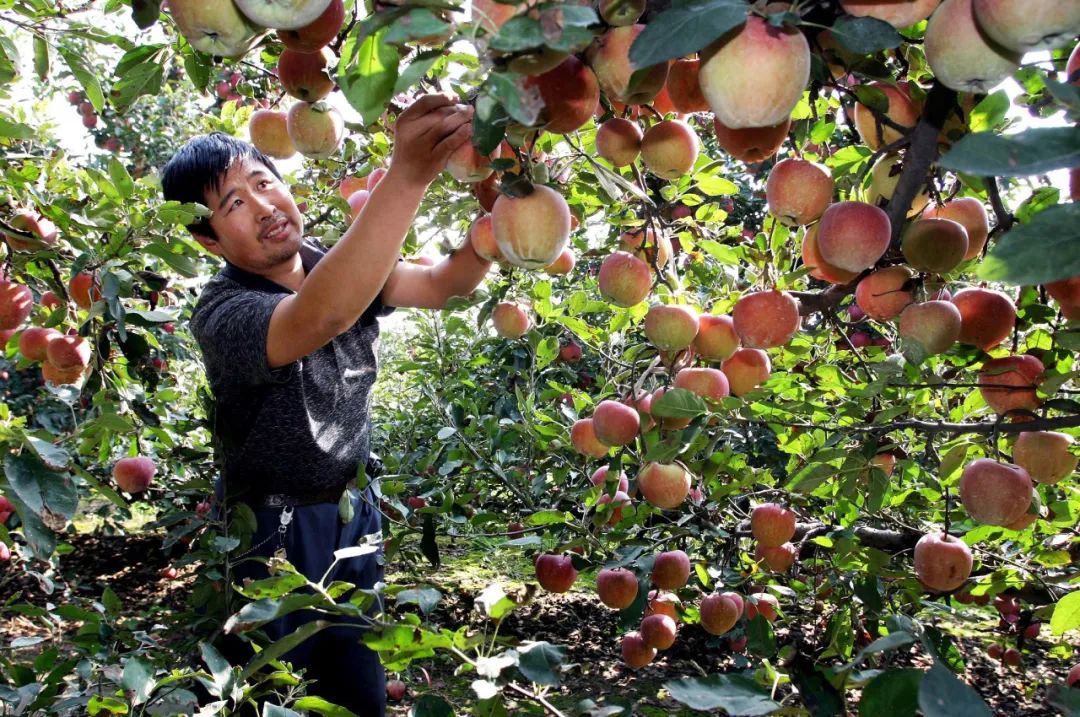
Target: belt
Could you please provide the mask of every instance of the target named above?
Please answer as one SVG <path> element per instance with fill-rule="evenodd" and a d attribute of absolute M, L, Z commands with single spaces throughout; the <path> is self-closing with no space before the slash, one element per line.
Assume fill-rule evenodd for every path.
<path fill-rule="evenodd" d="M 252 497 L 250 504 L 253 508 L 294 507 L 318 504 L 337 503 L 346 489 L 356 489 L 355 479 L 347 482 L 311 493 L 299 494 L 266 494 Z"/>

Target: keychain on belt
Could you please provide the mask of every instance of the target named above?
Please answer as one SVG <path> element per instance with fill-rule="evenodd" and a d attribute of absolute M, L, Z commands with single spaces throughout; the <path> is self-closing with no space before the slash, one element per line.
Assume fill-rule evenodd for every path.
<path fill-rule="evenodd" d="M 279 546 L 275 553 L 275 558 L 287 559 L 285 547 L 285 538 L 289 525 L 293 518 L 293 506 L 285 506 L 280 514 L 279 523 L 277 530 Z"/>

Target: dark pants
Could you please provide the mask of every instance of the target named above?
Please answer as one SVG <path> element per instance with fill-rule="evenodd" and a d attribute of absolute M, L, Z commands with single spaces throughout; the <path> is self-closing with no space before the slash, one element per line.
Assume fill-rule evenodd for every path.
<path fill-rule="evenodd" d="M 284 508 L 262 508 L 255 510 L 258 526 L 250 544 L 260 547 L 251 554 L 269 557 L 282 546 L 285 550 L 287 560 L 312 581 L 319 582 L 333 561 L 333 550 L 356 546 L 367 535 L 378 534 L 379 552 L 341 560 L 323 584 L 337 580 L 350 582 L 360 588 L 371 588 L 383 578 L 380 516 L 372 493 L 369 488 L 363 498 L 353 489 L 354 519 L 348 524 L 342 524 L 335 502 L 293 507 L 292 519 L 281 539 L 276 536 Z M 309 692 L 348 709 L 362 717 L 382 717 L 386 706 L 385 673 L 376 653 L 360 643 L 361 630 L 349 627 L 332 627 L 316 633 L 280 658 L 291 663 L 295 669 L 306 668 L 305 678 L 315 680 Z M 324 616 L 312 611 L 296 611 L 263 626 L 262 630 L 274 641 L 292 633 L 305 623 Z M 235 566 L 234 580 L 267 578 L 266 565 L 246 560 Z M 334 622 L 347 622 L 346 617 L 330 617 Z"/>

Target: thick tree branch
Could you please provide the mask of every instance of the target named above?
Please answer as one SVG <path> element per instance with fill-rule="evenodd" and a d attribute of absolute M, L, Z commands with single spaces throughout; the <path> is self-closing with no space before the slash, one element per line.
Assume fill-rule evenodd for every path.
<path fill-rule="evenodd" d="M 997 221 L 994 230 L 995 235 L 1009 230 L 1015 222 L 1015 218 L 1007 209 L 1004 205 L 997 182 L 995 177 L 990 176 L 983 178 L 991 204 Z"/>

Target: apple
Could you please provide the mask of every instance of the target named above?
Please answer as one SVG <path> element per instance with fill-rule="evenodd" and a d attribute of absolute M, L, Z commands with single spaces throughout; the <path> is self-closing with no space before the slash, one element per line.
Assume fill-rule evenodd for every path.
<path fill-rule="evenodd" d="M 407 688 L 404 682 L 398 679 L 386 681 L 386 692 L 388 700 L 395 702 L 401 701 L 404 697 L 407 691 Z"/>
<path fill-rule="evenodd" d="M 170 0 L 169 11 L 179 31 L 195 49 L 209 55 L 233 58 L 239 58 L 248 52 L 261 35 L 260 23 L 251 23 L 232 2 L 208 2 L 204 0 Z"/>
<path fill-rule="evenodd" d="M 472 184 L 472 192 L 485 212 L 489 212 L 493 209 L 494 203 L 499 195 L 497 188 L 498 178 L 493 174 L 486 179 Z"/>
<path fill-rule="evenodd" d="M 949 301 L 934 300 L 916 304 L 909 304 L 900 314 L 898 333 L 905 343 L 905 347 L 910 345 L 917 364 L 923 357 L 945 353 L 957 342 L 960 332 L 962 320 L 959 310 Z"/>
<path fill-rule="evenodd" d="M 503 338 L 514 339 L 519 338 L 529 331 L 532 325 L 532 320 L 525 307 L 518 303 L 504 301 L 496 305 L 492 312 L 492 320 L 496 333 Z"/>
<path fill-rule="evenodd" d="M 82 118 L 82 124 L 87 128 L 94 128 L 98 123 L 98 115 L 89 115 Z"/>
<path fill-rule="evenodd" d="M 743 612 L 743 602 L 740 596 L 735 593 L 729 592 L 719 593 L 714 591 L 702 599 L 699 608 L 701 627 L 713 635 L 722 635 L 730 631 L 738 621 Z"/>
<path fill-rule="evenodd" d="M 1045 484 L 1056 484 L 1076 470 L 1078 458 L 1069 452 L 1075 440 L 1067 434 L 1049 431 L 1020 432 L 1014 447 L 1013 457 L 1016 464 L 1025 469 L 1034 482 Z"/>
<path fill-rule="evenodd" d="M 497 0 L 471 0 L 470 21 L 478 24 L 491 34 L 495 34 L 509 19 L 515 15 L 522 6 L 497 2 Z"/>
<path fill-rule="evenodd" d="M 866 203 L 853 201 L 843 201 L 829 206 L 823 213 L 816 238 L 818 251 L 823 259 L 831 265 L 846 271 L 859 272 L 872 267 L 884 254 L 891 240 L 891 224 L 888 216 L 882 209 Z"/>
<path fill-rule="evenodd" d="M 644 612 L 644 617 L 654 614 L 662 614 L 667 615 L 678 622 L 678 609 L 681 604 L 680 600 L 676 594 L 671 592 L 655 590 L 651 590 L 647 596 L 646 606 Z"/>
<path fill-rule="evenodd" d="M 962 320 L 960 336 L 958 340 L 962 343 L 974 345 L 986 351 L 998 345 L 1010 335 L 1015 325 L 1016 311 L 1012 299 L 999 291 L 982 288 L 968 288 L 960 291 L 952 298 L 952 302 L 960 312 Z"/>
<path fill-rule="evenodd" d="M 860 280 L 856 288 L 856 302 L 866 315 L 881 321 L 889 320 L 899 315 L 904 308 L 913 302 L 913 296 L 909 287 L 915 275 L 905 265 L 894 265 L 873 272 Z"/>
<path fill-rule="evenodd" d="M 1024 629 L 1024 636 L 1025 640 L 1036 640 L 1039 636 L 1041 629 L 1041 624 L 1037 622 L 1032 622 Z"/>
<path fill-rule="evenodd" d="M 985 524 L 1005 526 L 1018 520 L 1027 512 L 1034 494 L 1032 480 L 1024 469 L 1016 465 L 999 463 L 991 459 L 984 458 L 974 460 L 965 467 L 959 483 L 960 500 L 974 521 Z"/>
<path fill-rule="evenodd" d="M 964 260 L 972 260 L 980 255 L 987 241 L 989 230 L 989 221 L 985 207 L 981 201 L 972 197 L 962 197 L 949 201 L 938 207 L 930 207 L 923 214 L 924 218 L 948 219 L 958 222 L 965 228 L 968 238 L 968 246 L 964 256 Z"/>
<path fill-rule="evenodd" d="M 451 153 L 447 160 L 446 170 L 455 180 L 465 183 L 474 183 L 482 181 L 491 176 L 494 171 L 491 165 L 491 160 L 501 158 L 501 147 L 496 149 L 491 155 L 482 155 L 471 142 L 465 142 Z"/>
<path fill-rule="evenodd" d="M 928 18 L 939 5 L 942 0 L 840 0 L 841 7 L 847 14 L 859 17 L 872 17 L 891 24 L 897 29 L 902 29 Z"/>
<path fill-rule="evenodd" d="M 572 425 L 570 435 L 572 444 L 579 453 L 596 458 L 602 458 L 608 455 L 610 447 L 600 442 L 595 433 L 593 421 L 589 419 L 580 419 Z"/>
<path fill-rule="evenodd" d="M 630 120 L 622 118 L 612 118 L 601 124 L 596 133 L 595 142 L 598 155 L 608 161 L 615 167 L 623 167 L 631 165 L 640 154 L 643 134 L 638 124 Z"/>
<path fill-rule="evenodd" d="M 874 151 L 897 141 L 905 134 L 893 127 L 880 123 L 869 107 L 857 101 L 854 107 L 853 117 L 856 130 L 865 145 Z M 908 92 L 904 86 L 899 87 L 879 82 L 873 82 L 866 85 L 879 91 L 885 95 L 886 107 L 883 113 L 895 123 L 910 130 L 918 123 L 919 111 L 911 100 Z"/>
<path fill-rule="evenodd" d="M 31 326 L 21 333 L 18 343 L 20 352 L 29 360 L 40 362 L 46 360 L 46 349 L 50 340 L 62 336 L 56 329 Z"/>
<path fill-rule="evenodd" d="M 777 163 L 769 174 L 766 187 L 766 197 L 769 211 L 783 224 L 790 226 L 800 226 L 809 224 L 819 219 L 831 202 L 834 184 L 830 171 L 822 165 L 802 159 L 787 158 Z"/>
<path fill-rule="evenodd" d="M 673 383 L 673 387 L 687 389 L 709 402 L 718 402 L 731 394 L 727 376 L 721 370 L 713 368 L 704 368 L 688 367 L 679 370 Z"/>
<path fill-rule="evenodd" d="M 645 11 L 646 5 L 646 0 L 600 0 L 598 6 L 599 13 L 603 20 L 612 26 L 621 26 L 634 25 Z"/>
<path fill-rule="evenodd" d="M 347 203 L 350 208 L 350 220 L 355 221 L 370 198 L 370 192 L 365 189 L 359 189 L 347 198 Z"/>
<path fill-rule="evenodd" d="M 646 646 L 660 650 L 668 649 L 673 645 L 677 635 L 677 625 L 674 619 L 665 614 L 653 614 L 643 619 L 639 630 L 643 642 Z"/>
<path fill-rule="evenodd" d="M 566 363 L 575 363 L 581 360 L 582 356 L 582 351 L 581 346 L 574 342 L 570 341 L 559 348 L 559 359 Z"/>
<path fill-rule="evenodd" d="M 1049 283 L 1045 285 L 1046 293 L 1057 302 L 1063 316 L 1070 321 L 1080 320 L 1080 276 Z"/>
<path fill-rule="evenodd" d="M 711 361 L 723 361 L 729 359 L 739 347 L 739 338 L 734 326 L 734 320 L 729 315 L 719 315 L 705 314 L 700 316 L 698 322 L 699 328 L 698 333 L 692 344 L 693 351 L 703 359 Z"/>
<path fill-rule="evenodd" d="M 746 348 L 740 348 L 722 364 L 723 373 L 727 376 L 732 396 L 742 397 L 767 381 L 771 373 L 771 362 L 766 352 L 760 349 Z"/>
<path fill-rule="evenodd" d="M 557 276 L 570 274 L 576 263 L 576 257 L 572 249 L 569 246 L 564 248 L 557 258 L 551 264 L 544 268 L 545 273 L 552 276 Z"/>
<path fill-rule="evenodd" d="M 961 586 L 969 578 L 973 564 L 973 558 L 970 549 L 961 539 L 942 533 L 928 533 L 919 539 L 914 550 L 914 570 L 919 581 L 929 589 L 938 592 L 949 592 Z"/>
<path fill-rule="evenodd" d="M 631 606 L 636 599 L 639 587 L 637 577 L 633 572 L 621 568 L 604 568 L 598 574 L 596 580 L 598 597 L 603 604 L 608 607 L 621 610 Z"/>
<path fill-rule="evenodd" d="M 691 564 L 688 556 L 683 550 L 673 550 L 660 553 L 655 559 L 651 575 L 651 580 L 656 587 L 663 590 L 674 591 L 686 585 L 691 571 Z"/>
<path fill-rule="evenodd" d="M 683 350 L 689 347 L 698 333 L 698 313 L 691 307 L 679 305 L 667 305 L 657 304 L 650 307 L 644 318 L 644 330 L 649 341 L 660 351 L 671 352 Z"/>
<path fill-rule="evenodd" d="M 564 593 L 568 591 L 576 580 L 577 572 L 573 565 L 570 557 L 566 555 L 557 555 L 549 553 L 538 556 L 535 563 L 535 572 L 537 581 L 545 590 L 555 593 Z"/>
<path fill-rule="evenodd" d="M 1080 663 L 1069 670 L 1066 679 L 1066 685 L 1071 688 L 1080 682 Z"/>
<path fill-rule="evenodd" d="M 700 60 L 696 59 L 677 59 L 670 66 L 666 87 L 668 95 L 676 111 L 683 113 L 709 112 L 710 108 L 701 90 L 699 82 Z"/>
<path fill-rule="evenodd" d="M 968 244 L 967 232 L 963 225 L 950 219 L 930 218 L 913 221 L 904 231 L 901 247 L 905 260 L 916 270 L 932 273 L 947 273 L 959 265 L 966 255 Z"/>
<path fill-rule="evenodd" d="M 282 52 L 278 61 L 278 76 L 282 86 L 288 94 L 305 102 L 316 102 L 325 98 L 333 90 L 335 83 L 332 76 L 335 60 L 333 53 L 326 47 L 316 52 L 310 53 L 287 49 Z"/>
<path fill-rule="evenodd" d="M 57 228 L 53 222 L 39 213 L 26 210 L 22 210 L 13 215 L 9 222 L 12 228 L 34 235 L 38 241 L 50 246 L 55 244 L 58 234 Z M 4 233 L 4 235 L 11 249 L 29 251 L 39 248 L 39 244 L 33 241 L 29 241 L 18 236 Z"/>
<path fill-rule="evenodd" d="M 1075 2 L 1063 2 L 1059 0 L 1027 0 L 1021 3 L 1014 0 L 973 0 L 972 6 L 978 27 L 992 40 L 1002 47 L 1021 54 L 1033 50 L 1049 50 L 1067 46 L 1080 34 L 1080 6 Z"/>
<path fill-rule="evenodd" d="M 899 155 L 893 154 L 887 154 L 878 159 L 872 167 L 870 173 L 871 183 L 869 189 L 865 193 L 866 201 L 870 204 L 881 207 L 891 200 L 899 183 L 900 176 L 903 170 L 903 164 Z M 909 218 L 918 215 L 929 202 L 930 196 L 925 186 L 922 186 L 905 215 Z"/>
<path fill-rule="evenodd" d="M 33 296 L 31 290 L 22 284 L 5 280 L 0 280 L 0 330 L 10 330 L 17 329 L 29 316 L 33 308 Z"/>
<path fill-rule="evenodd" d="M 520 199 L 501 194 L 495 202 L 492 212 L 492 225 L 495 239 L 506 261 L 521 268 L 530 269 L 541 269 L 549 265 L 557 259 L 568 243 L 570 231 L 570 212 L 566 200 L 558 192 L 544 185 L 534 185 L 532 193 Z"/>
<path fill-rule="evenodd" d="M 817 237 L 820 224 L 815 224 L 807 229 L 803 239 L 802 250 L 802 258 L 804 265 L 811 267 L 810 276 L 820 280 L 835 284 L 846 284 L 858 277 L 858 272 L 853 272 L 838 268 L 828 263 L 821 257 L 817 242 Z"/>
<path fill-rule="evenodd" d="M 1016 648 L 1007 648 L 1002 655 L 1002 660 L 1006 665 L 1016 667 L 1022 665 L 1022 653 Z"/>
<path fill-rule="evenodd" d="M 787 138 L 791 121 L 789 117 L 772 126 L 740 128 L 732 128 L 725 125 L 718 119 L 714 120 L 714 131 L 719 146 L 738 160 L 748 163 L 762 162 L 776 154 L 780 147 Z"/>
<path fill-rule="evenodd" d="M 766 547 L 778 547 L 790 541 L 794 536 L 796 528 L 796 513 L 778 504 L 772 503 L 766 503 L 755 507 L 751 514 L 751 533 L 758 543 Z"/>
<path fill-rule="evenodd" d="M 61 307 L 64 303 L 53 291 L 46 291 L 41 297 L 41 305 L 47 309 L 52 310 Z"/>
<path fill-rule="evenodd" d="M 281 30 L 298 29 L 309 25 L 321 16 L 329 5 L 331 0 L 260 0 L 234 0 L 237 8 L 253 22 L 259 26 Z"/>
<path fill-rule="evenodd" d="M 117 461 L 113 468 L 113 477 L 120 489 L 132 494 L 141 493 L 148 488 L 156 472 L 156 466 L 153 460 L 144 456 L 124 457 Z"/>
<path fill-rule="evenodd" d="M 625 232 L 619 236 L 619 250 L 630 253 L 648 264 L 651 271 L 654 265 L 660 268 L 666 267 L 671 259 L 673 252 L 671 240 L 663 233 L 658 234 L 651 228 L 638 229 Z"/>
<path fill-rule="evenodd" d="M 59 334 L 51 338 L 46 346 L 46 360 L 54 367 L 62 371 L 77 369 L 82 370 L 88 365 L 91 355 L 91 347 L 84 337 Z"/>
<path fill-rule="evenodd" d="M 776 597 L 770 594 L 758 592 L 750 595 L 744 603 L 744 613 L 747 620 L 751 620 L 759 614 L 770 623 L 775 621 L 779 607 L 779 603 Z"/>
<path fill-rule="evenodd" d="M 770 572 L 783 573 L 789 570 L 797 558 L 798 550 L 792 543 L 787 542 L 779 546 L 770 547 L 759 544 L 755 547 L 754 560 L 765 565 Z"/>
<path fill-rule="evenodd" d="M 637 410 L 618 401 L 610 400 L 604 400 L 596 408 L 593 414 L 593 429 L 598 440 L 607 446 L 620 446 L 627 445 L 633 442 L 637 436 L 640 426 L 640 420 Z"/>
<path fill-rule="evenodd" d="M 539 92 L 544 104 L 541 116 L 546 130 L 558 134 L 573 132 L 587 123 L 591 118 L 601 92 L 594 71 L 572 54 L 555 67 L 544 73 L 527 77 L 523 83 L 526 88 L 535 87 Z"/>
<path fill-rule="evenodd" d="M 699 154 L 700 142 L 695 132 L 687 123 L 677 120 L 665 120 L 651 126 L 645 133 L 641 143 L 641 156 L 647 168 L 655 175 L 664 179 L 672 180 L 677 179 L 691 170 Z"/>
<path fill-rule="evenodd" d="M 743 652 L 746 648 L 748 641 L 748 639 L 745 635 L 737 638 L 729 638 L 727 642 L 729 648 L 732 652 L 739 653 Z"/>
<path fill-rule="evenodd" d="M 653 462 L 649 462 L 642 468 L 637 477 L 637 485 L 646 501 L 656 507 L 663 509 L 672 509 L 681 505 L 688 495 L 691 483 L 691 477 L 689 473 L 682 465 Z"/>
<path fill-rule="evenodd" d="M 490 215 L 485 213 L 474 221 L 469 232 L 469 239 L 474 250 L 483 260 L 495 262 L 502 261 L 503 257 L 495 240 Z"/>
<path fill-rule="evenodd" d="M 734 327 L 744 347 L 765 349 L 785 345 L 801 327 L 801 319 L 798 302 L 787 292 L 772 290 L 746 294 L 738 299 L 732 311 Z"/>
<path fill-rule="evenodd" d="M 1000 415 L 1016 409 L 1034 410 L 1042 404 L 1036 390 L 1044 377 L 1044 366 L 1038 358 L 1030 355 L 1014 355 L 986 361 L 978 374 L 979 390 L 984 400 L 990 408 Z"/>
<path fill-rule="evenodd" d="M 59 369 L 47 361 L 41 364 L 41 370 L 43 379 L 47 382 L 54 385 L 76 384 L 82 379 L 85 372 L 85 368 Z"/>
<path fill-rule="evenodd" d="M 343 25 L 345 14 L 343 0 L 331 0 L 325 10 L 312 22 L 302 27 L 294 29 L 279 30 L 277 35 L 286 48 L 300 52 L 315 53 L 333 41 L 337 36 Z"/>
<path fill-rule="evenodd" d="M 344 120 L 339 111 L 325 102 L 321 101 L 316 103 L 298 102 L 290 107 L 287 116 L 287 128 L 289 136 L 297 150 L 306 157 L 314 159 L 326 159 L 332 156 L 337 150 L 344 138 Z"/>
<path fill-rule="evenodd" d="M 645 104 L 652 100 L 664 86 L 668 73 L 668 63 L 664 62 L 648 68 L 639 69 L 632 66 L 629 57 L 630 47 L 645 28 L 641 23 L 610 29 L 596 39 L 587 51 L 587 61 L 595 73 L 600 88 L 607 97 L 630 105 Z"/>
<path fill-rule="evenodd" d="M 657 652 L 655 648 L 646 645 L 639 631 L 633 631 L 625 634 L 621 640 L 621 651 L 624 662 L 632 669 L 639 669 L 648 665 L 655 659 Z"/>
<path fill-rule="evenodd" d="M 1021 54 L 998 45 L 983 32 L 976 21 L 972 0 L 944 0 L 930 18 L 924 37 L 924 48 L 927 61 L 936 79 L 947 87 L 960 92 L 986 94 L 1016 71 L 1021 61 Z"/>
<path fill-rule="evenodd" d="M 605 524 L 608 526 L 614 526 L 622 520 L 623 516 L 623 508 L 632 504 L 628 493 L 621 491 L 617 491 L 613 496 L 606 493 L 600 496 L 597 502 L 597 507 L 611 503 L 614 505 Z"/>

